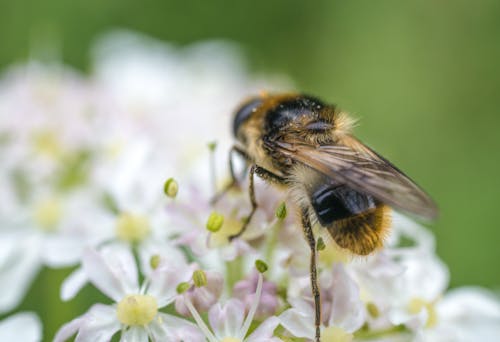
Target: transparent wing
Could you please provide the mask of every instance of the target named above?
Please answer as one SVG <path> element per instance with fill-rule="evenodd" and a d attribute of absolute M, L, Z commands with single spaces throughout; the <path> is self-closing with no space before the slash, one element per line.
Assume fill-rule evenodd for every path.
<path fill-rule="evenodd" d="M 335 180 L 345 184 L 357 191 L 371 195 L 390 206 L 419 216 L 428 219 L 435 219 L 438 214 L 437 206 L 427 194 L 407 176 L 384 158 L 352 136 L 344 136 L 338 145 L 313 145 L 302 142 L 286 139 L 274 143 L 279 151 L 291 159 L 308 166 Z"/>

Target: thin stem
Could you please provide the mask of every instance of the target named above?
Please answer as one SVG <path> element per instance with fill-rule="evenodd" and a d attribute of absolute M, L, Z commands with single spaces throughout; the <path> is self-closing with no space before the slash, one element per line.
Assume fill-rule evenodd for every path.
<path fill-rule="evenodd" d="M 197 311 L 194 307 L 191 302 L 187 296 L 185 296 L 185 302 L 188 309 L 199 327 L 205 335 L 210 342 L 218 342 L 216 338 L 213 334 L 209 329 Z"/>
<path fill-rule="evenodd" d="M 244 323 L 240 331 L 240 336 L 238 337 L 242 340 L 243 340 L 247 333 L 253 320 L 253 318 L 255 314 L 260 301 L 262 291 L 263 283 L 263 276 L 260 272 L 259 275 L 258 282 L 252 305 L 248 313 Z"/>

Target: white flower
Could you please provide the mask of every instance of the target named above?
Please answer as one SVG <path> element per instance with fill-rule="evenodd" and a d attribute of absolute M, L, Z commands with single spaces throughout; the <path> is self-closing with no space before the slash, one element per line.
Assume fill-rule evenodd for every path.
<path fill-rule="evenodd" d="M 348 274 L 342 264 L 336 263 L 333 267 L 331 274 L 322 284 L 327 285 L 321 288 L 324 297 L 329 297 L 331 301 L 329 312 L 323 312 L 327 319 L 321 327 L 321 333 L 322 337 L 325 341 L 329 341 L 333 339 L 340 341 L 350 341 L 353 337 L 352 333 L 358 330 L 363 324 L 366 317 L 366 313 L 364 309 L 364 304 L 361 300 L 358 286 Z M 289 298 L 292 308 L 285 311 L 279 316 L 280 322 L 293 336 L 311 339 L 314 339 L 315 333 L 315 328 L 314 323 L 315 317 L 315 313 L 312 305 L 308 302 L 298 298 Z"/>
<path fill-rule="evenodd" d="M 435 326 L 420 330 L 417 335 L 416 341 L 423 342 L 451 342 L 496 341 L 500 335 L 500 301 L 498 297 L 484 289 L 473 287 L 466 287 L 454 289 L 445 294 L 442 300 L 436 303 L 436 319 Z"/>
<path fill-rule="evenodd" d="M 107 305 L 97 304 L 91 307 L 88 312 L 63 326 L 56 335 L 55 341 L 65 341 L 77 332 L 77 341 L 107 341 L 117 332 L 121 330 L 122 339 L 128 341 L 143 341 L 149 337 L 158 341 L 170 341 L 195 340 L 200 335 L 193 324 L 174 316 L 159 312 L 160 309 L 173 302 L 177 296 L 176 288 L 179 283 L 187 280 L 189 276 L 187 265 L 180 262 L 174 266 L 159 265 L 146 279 L 141 287 L 139 286 L 137 267 L 133 256 L 128 248 L 118 248 L 114 246 L 109 248 L 105 248 L 99 253 L 93 250 L 89 250 L 84 254 L 82 262 L 84 270 L 91 281 L 98 289 L 115 301 L 114 305 Z"/>
<path fill-rule="evenodd" d="M 1 321 L 0 322 L 0 341 L 32 342 L 37 342 L 42 340 L 42 325 L 37 315 L 27 312 L 23 312 L 8 317 Z"/>
<path fill-rule="evenodd" d="M 209 342 L 278 342 L 282 340 L 273 336 L 274 332 L 279 323 L 278 317 L 272 316 L 268 318 L 252 333 L 248 337 L 247 335 L 257 309 L 262 291 L 263 277 L 259 272 L 259 277 L 257 287 L 255 294 L 255 301 L 245 318 L 245 307 L 244 303 L 236 299 L 230 299 L 223 305 L 219 303 L 215 304 L 209 311 L 209 320 L 211 331 L 187 298 L 185 302 L 195 320 Z"/>

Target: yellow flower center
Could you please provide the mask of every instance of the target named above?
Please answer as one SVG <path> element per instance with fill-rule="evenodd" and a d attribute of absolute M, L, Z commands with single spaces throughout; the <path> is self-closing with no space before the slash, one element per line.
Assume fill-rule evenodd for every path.
<path fill-rule="evenodd" d="M 241 220 L 237 220 L 232 214 L 231 216 L 225 217 L 222 226 L 218 231 L 211 233 L 210 242 L 211 247 L 217 248 L 229 244 L 229 237 L 236 234 L 240 231 L 243 226 L 243 222 Z"/>
<path fill-rule="evenodd" d="M 318 252 L 319 262 L 327 266 L 331 266 L 335 263 L 345 263 L 349 261 L 350 255 L 348 251 L 340 248 L 333 243 L 326 242 L 326 248 Z"/>
<path fill-rule="evenodd" d="M 151 229 L 147 217 L 140 215 L 135 215 L 128 213 L 123 213 L 118 216 L 116 227 L 116 234 L 118 238 L 124 241 L 131 242 L 140 242 L 150 233 Z"/>
<path fill-rule="evenodd" d="M 54 199 L 47 199 L 42 201 L 35 206 L 34 213 L 34 219 L 35 221 L 41 229 L 48 232 L 55 231 L 60 220 L 62 215 L 61 205 L 60 202 Z"/>
<path fill-rule="evenodd" d="M 424 300 L 420 298 L 413 298 L 408 305 L 408 311 L 412 314 L 418 314 L 421 310 L 425 309 L 428 315 L 426 323 L 426 327 L 429 328 L 434 327 L 437 323 L 438 319 L 437 314 L 435 307 L 434 302 L 429 302 Z"/>
<path fill-rule="evenodd" d="M 225 338 L 220 341 L 222 342 L 241 342 L 241 340 L 233 337 L 225 337 Z"/>
<path fill-rule="evenodd" d="M 157 300 L 153 297 L 148 295 L 128 295 L 117 304 L 117 316 L 119 321 L 123 324 L 128 326 L 137 325 L 141 326 L 149 324 L 154 319 L 158 312 Z"/>
<path fill-rule="evenodd" d="M 40 154 L 54 159 L 58 159 L 62 154 L 62 150 L 61 145 L 57 139 L 55 132 L 45 131 L 36 133 L 33 137 L 33 145 L 36 152 Z"/>
<path fill-rule="evenodd" d="M 354 335 L 345 331 L 344 330 L 340 328 L 335 326 L 331 326 L 322 330 L 322 335 L 321 339 L 325 341 L 345 342 L 349 342 L 353 341 Z"/>

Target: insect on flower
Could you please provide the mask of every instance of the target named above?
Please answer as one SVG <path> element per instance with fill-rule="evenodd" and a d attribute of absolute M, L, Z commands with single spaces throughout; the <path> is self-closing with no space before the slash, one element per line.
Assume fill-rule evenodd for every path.
<path fill-rule="evenodd" d="M 317 224 L 327 230 L 337 245 L 358 255 L 367 255 L 381 247 L 390 227 L 390 207 L 428 219 L 434 219 L 439 211 L 430 197 L 409 178 L 387 160 L 351 135 L 352 120 L 335 106 L 327 104 L 314 97 L 297 94 L 263 95 L 251 98 L 241 105 L 234 115 L 233 133 L 238 143 L 232 147 L 229 157 L 232 181 L 222 192 L 215 196 L 214 202 L 227 190 L 239 183 L 231 160 L 234 153 L 243 157 L 249 169 L 249 193 L 252 209 L 240 232 L 232 237 L 240 236 L 245 230 L 258 206 L 255 198 L 254 181 L 255 174 L 267 182 L 290 192 L 300 214 L 304 235 L 311 251 L 310 264 L 310 276 L 315 308 L 316 341 L 320 340 L 321 311 L 316 266 L 316 241 L 312 227 Z"/>

